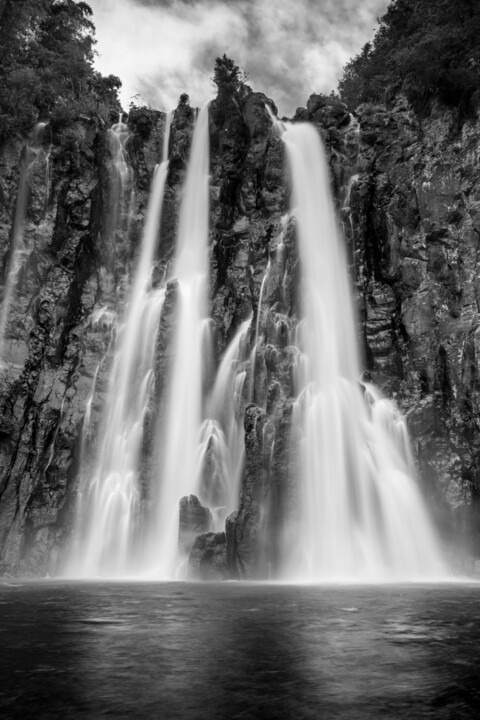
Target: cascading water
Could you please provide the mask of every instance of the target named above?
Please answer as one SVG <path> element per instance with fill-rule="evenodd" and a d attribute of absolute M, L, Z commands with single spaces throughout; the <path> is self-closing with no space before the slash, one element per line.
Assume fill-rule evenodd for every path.
<path fill-rule="evenodd" d="M 251 360 L 251 365 L 250 382 L 249 397 L 252 402 L 254 400 L 255 380 L 257 344 L 259 336 L 259 332 L 262 319 L 262 308 L 265 285 L 269 277 L 271 265 L 271 261 L 269 258 L 263 279 L 260 288 L 257 310 L 254 339 Z"/>
<path fill-rule="evenodd" d="M 102 357 L 95 370 L 91 386 L 91 390 L 87 399 L 85 407 L 85 414 L 83 419 L 81 445 L 81 462 L 86 457 L 85 455 L 88 451 L 87 447 L 94 429 L 91 422 L 92 411 L 92 407 L 97 388 L 97 382 L 99 371 L 109 355 L 114 336 L 114 331 L 116 327 L 116 313 L 109 310 L 107 306 L 103 306 L 93 313 L 89 323 L 92 329 L 99 328 L 102 332 L 107 330 L 109 339 Z"/>
<path fill-rule="evenodd" d="M 110 379 L 103 425 L 97 457 L 91 476 L 81 490 L 78 515 L 78 539 L 69 564 L 69 574 L 88 577 L 97 576 L 111 577 L 137 574 L 140 569 L 139 560 L 141 549 L 139 468 L 145 416 L 147 411 L 152 380 L 155 340 L 166 289 L 152 287 L 151 278 L 159 230 L 168 165 L 168 147 L 170 118 L 168 114 L 164 138 L 163 160 L 155 172 L 140 255 L 125 319 L 117 334 L 116 351 Z"/>
<path fill-rule="evenodd" d="M 200 449 L 199 466 L 203 476 L 200 481 L 199 494 L 201 501 L 213 510 L 213 530 L 220 531 L 224 529 L 224 522 L 227 515 L 237 508 L 244 460 L 243 398 L 246 375 L 245 365 L 246 357 L 246 336 L 252 318 L 243 321 L 225 352 L 217 372 L 216 379 L 207 404 L 206 419 L 202 425 Z"/>
<path fill-rule="evenodd" d="M 108 140 L 111 152 L 119 186 L 121 191 L 126 189 L 131 174 L 131 170 L 128 158 L 128 153 L 126 148 L 126 144 L 129 136 L 128 126 L 123 123 L 120 116 L 118 123 L 114 124 L 108 132 Z M 121 192 L 116 194 L 121 195 Z"/>
<path fill-rule="evenodd" d="M 111 185 L 111 200 L 109 226 L 112 233 L 121 225 L 121 219 L 122 213 L 127 213 L 127 224 L 130 219 L 133 200 L 132 177 L 132 171 L 128 159 L 127 143 L 129 136 L 128 126 L 122 122 L 120 117 L 118 123 L 114 124 L 107 134 L 109 148 L 111 153 L 114 170 Z M 163 148 L 164 161 L 167 148 Z M 170 115 L 167 115 L 167 122 L 169 122 Z"/>
<path fill-rule="evenodd" d="M 285 555 L 283 571 L 285 577 L 310 580 L 357 580 L 422 579 L 443 576 L 445 572 L 436 539 L 416 482 L 404 421 L 394 406 L 370 386 L 362 391 L 353 311 L 343 249 L 338 235 L 324 153 L 318 134 L 311 125 L 286 125 L 283 136 L 292 172 L 293 200 L 297 222 L 302 273 L 302 304 L 304 317 L 299 332 L 302 354 L 298 369 L 299 397 L 295 404 L 293 425 L 301 427 L 299 515 L 286 530 L 285 546 L 300 548 L 300 556 Z"/>
<path fill-rule="evenodd" d="M 83 576 L 140 576 L 171 578 L 182 564 L 179 552 L 179 500 L 193 493 L 211 511 L 199 509 L 211 530 L 222 531 L 226 515 L 237 508 L 244 457 L 243 409 L 251 390 L 245 385 L 249 363 L 254 374 L 254 360 L 249 355 L 246 338 L 251 318 L 242 323 L 224 355 L 214 383 L 205 400 L 207 370 L 205 361 L 211 351 L 210 323 L 207 317 L 209 184 L 208 108 L 204 108 L 197 118 L 180 213 L 174 273 L 177 291 L 170 366 L 161 400 L 156 461 L 157 482 L 150 488 L 150 511 L 146 513 L 141 483 L 142 445 L 145 420 L 151 398 L 155 345 L 166 289 L 150 287 L 167 169 L 166 155 L 155 174 L 140 257 L 125 321 L 117 334 L 117 348 L 111 375 L 99 452 L 89 481 L 84 484 L 79 513 L 80 540 L 71 565 L 72 574 Z M 338 235 L 320 137 L 310 125 L 281 126 L 292 169 L 294 211 L 297 222 L 302 273 L 302 318 L 295 333 L 300 349 L 297 364 L 298 398 L 294 404 L 292 424 L 299 438 L 299 491 L 286 513 L 279 574 L 288 579 L 329 580 L 421 579 L 444 575 L 440 553 L 417 486 L 405 423 L 397 408 L 370 385 L 360 385 L 354 318 L 343 250 Z M 268 298 L 270 279 L 284 289 L 285 255 L 284 233 L 287 216 L 261 286 L 253 345 L 259 336 L 264 295 Z M 273 471 L 276 442 L 273 422 L 263 426 L 265 448 L 269 447 L 268 478 Z M 286 318 L 268 315 L 280 343 L 285 343 Z M 278 521 L 269 515 L 274 505 L 259 509 L 263 529 Z M 122 143 L 118 144 L 118 181 L 124 176 Z M 85 433 L 89 433 L 90 414 L 96 378 L 87 405 Z"/>
<path fill-rule="evenodd" d="M 42 139 L 42 133 L 47 123 L 41 122 L 36 124 L 32 134 L 32 139 L 24 148 L 21 155 L 18 191 L 16 203 L 12 237 L 10 247 L 10 256 L 6 268 L 6 278 L 0 312 L 0 361 L 4 354 L 5 334 L 11 305 L 14 295 L 19 273 L 23 265 L 25 256 L 30 253 L 31 248 L 25 245 L 24 238 L 24 232 L 32 169 L 41 147 Z"/>
<path fill-rule="evenodd" d="M 207 315 L 209 206 L 209 155 L 208 106 L 200 110 L 195 127 L 180 213 L 174 274 L 178 283 L 177 306 L 172 368 L 169 379 L 165 409 L 160 432 L 159 489 L 157 526 L 152 539 L 152 564 L 158 576 L 171 577 L 176 568 L 178 539 L 178 504 L 181 497 L 191 493 L 198 494 L 200 479 L 198 456 L 202 419 L 203 358 L 206 348 L 205 333 L 209 332 L 209 325 L 206 321 Z"/>

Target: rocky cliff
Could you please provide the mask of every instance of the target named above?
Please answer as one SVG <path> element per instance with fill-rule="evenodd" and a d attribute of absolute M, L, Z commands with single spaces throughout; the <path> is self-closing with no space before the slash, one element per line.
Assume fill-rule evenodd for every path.
<path fill-rule="evenodd" d="M 459 135 L 449 113 L 439 110 L 421 123 L 400 97 L 394 109 L 365 105 L 352 114 L 340 103 L 315 95 L 293 120 L 314 122 L 326 144 L 339 217 L 343 225 L 358 313 L 365 369 L 406 414 L 424 491 L 450 547 L 466 546 L 471 559 L 480 556 L 479 469 L 480 446 L 478 365 L 479 333 L 477 254 L 480 247 L 480 121 L 468 121 Z M 134 176 L 134 205 L 112 232 L 112 155 L 105 126 L 96 118 L 80 117 L 69 127 L 52 135 L 47 124 L 35 143 L 20 267 L 7 324 L 0 384 L 0 572 L 42 575 L 55 572 L 71 533 L 81 466 L 94 452 L 113 352 L 116 318 L 121 315 L 138 249 L 153 170 L 160 157 L 165 124 L 164 114 L 138 109 L 130 112 L 127 150 Z M 211 173 L 211 314 L 215 327 L 216 363 L 242 321 L 255 314 L 247 340 L 250 350 L 258 343 L 254 362 L 249 364 L 243 401 L 246 456 L 239 510 L 227 519 L 226 533 L 199 535 L 192 550 L 192 574 L 209 577 L 264 577 L 274 569 L 284 549 L 278 526 L 296 510 L 295 488 L 291 482 L 291 453 L 294 347 L 290 340 L 298 318 L 298 264 L 294 220 L 290 217 L 284 151 L 264 107 L 275 107 L 265 95 L 243 88 L 241 92 L 219 94 L 210 107 Z M 170 141 L 170 165 L 157 261 L 159 279 L 172 259 L 179 204 L 194 119 L 193 110 L 183 101 L 175 113 Z M 5 286 L 9 270 L 23 143 L 16 138 L 2 147 L 0 173 L 0 248 Z M 175 297 L 175 283 L 168 284 L 156 355 L 155 397 L 161 400 Z M 151 473 L 151 451 L 155 406 L 146 420 L 141 476 L 146 499 Z M 91 397 L 88 438 L 83 431 L 87 401 Z"/>

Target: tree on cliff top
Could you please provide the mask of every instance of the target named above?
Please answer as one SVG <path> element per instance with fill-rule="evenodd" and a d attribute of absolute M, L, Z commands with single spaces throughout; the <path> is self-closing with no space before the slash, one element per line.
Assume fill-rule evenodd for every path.
<path fill-rule="evenodd" d="M 246 77 L 235 62 L 224 54 L 223 57 L 217 57 L 215 61 L 213 81 L 217 87 L 220 94 L 232 94 L 239 91 L 243 85 Z"/>
<path fill-rule="evenodd" d="M 472 97 L 480 88 L 480 2 L 476 0 L 393 0 L 386 13 L 380 20 L 379 27 L 372 43 L 367 43 L 359 54 L 345 67 L 339 88 L 342 99 L 352 107 L 366 101 L 384 101 L 400 90 L 404 92 L 415 109 L 422 114 L 428 113 L 434 100 L 459 108 L 459 113 L 464 117 L 472 109 Z"/>
<path fill-rule="evenodd" d="M 92 65 L 95 41 L 91 7 L 87 3 L 70 0 L 5 0 L 0 6 L 0 54 L 2 61 L 0 68 L 0 142 L 10 135 L 27 131 L 38 118 L 52 118 L 59 122 L 68 123 L 75 114 L 98 110 L 100 105 L 118 104 L 117 91 L 121 84 L 119 79 L 113 76 L 104 78 L 94 70 Z"/>

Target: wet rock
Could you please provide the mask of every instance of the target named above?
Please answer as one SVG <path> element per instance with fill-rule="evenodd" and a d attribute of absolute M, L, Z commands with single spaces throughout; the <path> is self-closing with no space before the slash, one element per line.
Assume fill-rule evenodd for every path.
<path fill-rule="evenodd" d="M 234 234 L 238 235 L 242 235 L 248 233 L 249 226 L 249 222 L 248 218 L 244 216 L 238 219 L 233 226 L 233 230 Z"/>
<path fill-rule="evenodd" d="M 95 455 L 95 426 L 99 421 L 111 363 L 112 335 L 117 312 L 124 299 L 124 284 L 135 247 L 130 244 L 136 235 L 127 236 L 127 223 L 121 223 L 115 238 L 111 236 L 108 223 L 111 194 L 111 157 L 104 125 L 87 118 L 72 128 L 56 131 L 49 154 L 49 176 L 46 172 L 46 150 L 39 153 L 31 174 L 31 201 L 27 208 L 24 238 L 25 249 L 7 325 L 0 394 L 0 567 L 7 572 L 39 575 L 55 572 L 75 513 L 82 425 L 88 396 L 95 376 L 98 391 L 91 408 L 92 430 L 82 451 Z M 161 113 L 153 113 L 149 133 L 133 130 L 129 151 L 133 166 L 138 168 L 135 219 L 141 226 L 155 149 L 161 147 Z M 8 215 L 0 224 L 0 258 L 8 258 L 11 235 L 9 225 L 16 199 L 17 167 L 23 144 L 16 141 L 2 149 L 3 172 L 0 181 Z"/>
<path fill-rule="evenodd" d="M 240 501 L 240 508 L 238 512 L 229 516 L 226 522 L 227 557 L 230 576 L 234 578 L 263 578 L 267 577 L 266 559 L 263 555 L 265 529 L 262 521 L 263 507 L 266 495 L 266 487 L 268 480 L 268 467 L 265 463 L 264 429 L 268 420 L 262 410 L 254 405 L 250 405 L 246 408 L 244 420 L 246 457 Z"/>
<path fill-rule="evenodd" d="M 194 544 L 196 536 L 207 532 L 211 529 L 212 517 L 210 510 L 202 505 L 195 495 L 191 495 L 180 498 L 179 505 L 179 535 L 178 542 L 180 550 L 187 555 L 192 548 Z"/>
<path fill-rule="evenodd" d="M 273 101 L 264 94 L 257 92 L 253 92 L 246 97 L 242 104 L 245 121 L 248 128 L 250 139 L 255 140 L 266 138 L 270 135 L 271 125 L 271 120 L 266 109 L 267 105 L 276 117 L 277 109 Z"/>
<path fill-rule="evenodd" d="M 206 581 L 214 581 L 227 580 L 229 576 L 227 564 L 226 539 L 225 533 L 216 533 L 210 532 L 196 537 L 188 561 L 188 569 L 187 573 L 189 578 Z"/>
<path fill-rule="evenodd" d="M 384 379 L 386 389 L 395 392 L 397 401 L 407 413 L 422 477 L 433 509 L 437 508 L 443 531 L 450 521 L 450 532 L 457 533 L 458 526 L 451 512 L 460 502 L 462 492 L 475 505 L 476 489 L 471 497 L 471 477 L 480 451 L 477 416 L 478 390 L 471 369 L 476 365 L 477 353 L 472 344 L 479 320 L 475 277 L 479 239 L 471 233 L 476 221 L 475 198 L 477 183 L 472 174 L 472 154 L 479 145 L 479 121 L 467 122 L 460 136 L 453 142 L 454 124 L 448 110 L 420 122 L 404 102 L 389 110 L 383 106 L 366 106 L 358 109 L 361 131 L 361 154 L 359 164 L 367 173 L 360 176 L 351 199 L 354 241 L 357 248 L 357 276 L 362 284 L 367 354 L 373 375 Z"/>

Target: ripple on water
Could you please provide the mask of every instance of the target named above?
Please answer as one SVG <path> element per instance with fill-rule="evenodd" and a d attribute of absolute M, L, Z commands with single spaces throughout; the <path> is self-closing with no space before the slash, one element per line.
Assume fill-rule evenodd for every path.
<path fill-rule="evenodd" d="M 176 720 L 275 719 L 355 718 L 361 720 L 430 718 L 459 720 L 480 716 L 478 681 L 480 670 L 480 590 L 478 585 L 334 587 L 245 584 L 74 584 L 49 582 L 0 587 L 2 647 L 8 662 L 2 670 L 0 708 L 5 717 L 38 718 L 93 718 L 108 715 L 121 718 Z"/>

